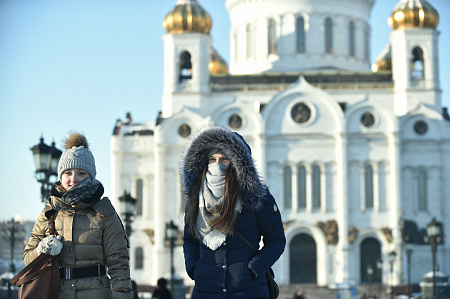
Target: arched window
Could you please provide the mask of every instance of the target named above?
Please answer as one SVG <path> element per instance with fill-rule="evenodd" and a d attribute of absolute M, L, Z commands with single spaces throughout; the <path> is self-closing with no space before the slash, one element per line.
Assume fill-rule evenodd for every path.
<path fill-rule="evenodd" d="M 320 167 L 316 165 L 316 166 L 313 167 L 312 172 L 312 207 L 315 208 L 320 208 L 321 204 L 321 172 Z"/>
<path fill-rule="evenodd" d="M 191 56 L 189 52 L 185 51 L 183 51 L 180 55 L 180 79 L 180 83 L 185 82 L 186 82 L 191 79 L 192 79 L 192 69 Z"/>
<path fill-rule="evenodd" d="M 137 247 L 135 251 L 135 269 L 143 269 L 143 264 L 144 258 L 143 249 L 141 247 Z"/>
<path fill-rule="evenodd" d="M 333 53 L 333 23 L 330 17 L 327 17 L 325 20 L 325 53 L 329 53 L 329 54 Z"/>
<path fill-rule="evenodd" d="M 364 184 L 365 196 L 365 209 L 369 209 L 373 208 L 374 204 L 374 199 L 373 178 L 373 169 L 371 165 L 366 165 L 365 167 L 364 176 L 364 180 L 365 186 Z"/>
<path fill-rule="evenodd" d="M 268 34 L 268 53 L 271 54 L 276 54 L 276 23 L 274 19 L 270 19 L 269 21 Z"/>
<path fill-rule="evenodd" d="M 428 207 L 427 192 L 427 174 L 425 170 L 419 170 L 418 173 L 418 205 L 419 211 L 427 211 Z"/>
<path fill-rule="evenodd" d="M 143 197 L 143 183 L 142 179 L 137 179 L 136 182 L 136 200 L 137 198 L 136 207 L 136 213 L 138 216 L 142 216 Z"/>
<path fill-rule="evenodd" d="M 247 58 L 248 58 L 252 57 L 253 53 L 253 39 L 252 28 L 251 24 L 248 24 L 246 30 L 246 34 L 247 54 Z"/>
<path fill-rule="evenodd" d="M 305 24 L 304 19 L 303 17 L 299 17 L 298 19 L 297 17 L 296 25 L 297 47 L 297 52 L 300 53 L 305 53 L 306 49 L 306 45 L 305 28 Z"/>
<path fill-rule="evenodd" d="M 412 55 L 413 57 L 411 63 L 411 80 L 423 80 L 424 78 L 424 63 L 423 50 L 419 47 L 415 47 L 412 51 Z"/>
<path fill-rule="evenodd" d="M 378 283 L 382 282 L 382 272 L 381 247 L 379 241 L 373 238 L 367 238 L 361 243 L 360 252 L 360 267 L 361 283 Z"/>
<path fill-rule="evenodd" d="M 370 32 L 369 27 L 366 26 L 365 28 L 364 37 L 364 59 L 367 61 L 369 61 L 370 57 L 370 45 L 369 47 L 370 39 Z"/>
<path fill-rule="evenodd" d="M 290 166 L 285 166 L 284 169 L 284 207 L 288 209 L 292 208 L 292 171 Z"/>
<path fill-rule="evenodd" d="M 307 193 L 306 178 L 306 170 L 304 166 L 299 166 L 298 168 L 297 183 L 298 189 L 298 194 L 297 198 L 298 206 L 299 209 L 305 209 L 306 207 L 306 197 Z"/>
<path fill-rule="evenodd" d="M 355 56 L 355 29 L 354 22 L 352 21 L 350 21 L 349 26 L 349 54 L 352 58 L 353 57 Z"/>

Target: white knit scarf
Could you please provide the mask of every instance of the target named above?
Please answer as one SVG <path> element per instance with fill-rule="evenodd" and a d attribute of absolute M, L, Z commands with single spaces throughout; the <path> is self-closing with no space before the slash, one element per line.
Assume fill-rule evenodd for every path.
<path fill-rule="evenodd" d="M 211 228 L 210 224 L 220 216 L 220 210 L 224 201 L 225 181 L 225 176 L 227 169 L 227 167 L 219 163 L 213 163 L 208 165 L 208 170 L 203 180 L 199 196 L 199 212 L 197 217 L 195 230 L 198 238 L 210 249 L 215 250 L 225 242 L 228 231 L 223 233 L 215 229 Z M 240 200 L 237 201 L 234 218 L 234 220 L 243 207 Z"/>

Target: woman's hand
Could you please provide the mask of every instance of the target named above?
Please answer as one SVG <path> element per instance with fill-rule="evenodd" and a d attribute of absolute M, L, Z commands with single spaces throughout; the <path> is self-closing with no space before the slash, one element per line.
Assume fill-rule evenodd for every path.
<path fill-rule="evenodd" d="M 37 251 L 38 255 L 42 254 L 42 253 L 54 256 L 59 254 L 63 248 L 63 244 L 59 241 L 61 240 L 61 236 L 55 236 L 57 237 L 48 236 L 41 240 L 37 247 Z"/>

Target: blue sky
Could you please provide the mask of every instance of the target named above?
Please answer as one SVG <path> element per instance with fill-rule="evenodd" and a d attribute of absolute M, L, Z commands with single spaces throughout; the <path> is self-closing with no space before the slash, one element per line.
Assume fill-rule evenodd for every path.
<path fill-rule="evenodd" d="M 15 216 L 34 221 L 43 207 L 40 198 L 40 187 L 34 176 L 35 166 L 30 148 L 43 136 L 47 145 L 54 141 L 57 147 L 62 149 L 62 141 L 71 129 L 83 132 L 87 137 L 96 160 L 97 178 L 105 185 L 105 196 L 109 196 L 110 182 L 110 158 L 109 153 L 110 139 L 116 119 L 125 117 L 126 112 L 131 112 L 134 122 L 154 121 L 161 106 L 163 63 L 163 46 L 162 37 L 165 33 L 162 22 L 167 13 L 176 5 L 176 0 L 1 0 L 0 5 L 0 128 L 0 140 L 3 140 L 0 155 L 0 220 L 8 220 Z M 444 106 L 449 106 L 450 68 L 448 50 L 450 46 L 450 0 L 429 0 L 440 13 L 440 75 Z M 223 0 L 197 0 L 210 13 L 213 23 L 212 33 L 213 45 L 222 57 L 229 62 L 229 19 Z M 389 41 L 390 28 L 386 21 L 398 0 L 376 0 L 370 21 L 372 26 L 371 63 Z"/>

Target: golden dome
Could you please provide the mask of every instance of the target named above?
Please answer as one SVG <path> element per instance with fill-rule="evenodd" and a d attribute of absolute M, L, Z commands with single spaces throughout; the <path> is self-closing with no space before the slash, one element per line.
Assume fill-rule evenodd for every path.
<path fill-rule="evenodd" d="M 401 0 L 394 8 L 391 15 L 388 19 L 388 24 L 394 30 L 398 29 L 413 28 L 432 28 L 436 29 L 438 25 L 439 21 L 439 14 L 437 10 L 426 0 Z"/>
<path fill-rule="evenodd" d="M 392 65 L 391 46 L 387 45 L 378 56 L 376 59 L 376 61 L 372 66 L 372 70 L 373 72 L 386 71 L 391 71 L 392 69 Z"/>
<path fill-rule="evenodd" d="M 212 27 L 212 21 L 210 15 L 198 4 L 196 0 L 178 0 L 177 5 L 168 13 L 163 22 L 163 25 L 168 34 L 193 33 L 193 32 L 200 33 L 209 34 Z"/>
<path fill-rule="evenodd" d="M 228 66 L 224 59 L 220 56 L 214 48 L 210 49 L 212 50 L 211 56 L 209 64 L 209 70 L 211 75 L 226 74 L 228 74 Z"/>

